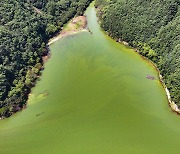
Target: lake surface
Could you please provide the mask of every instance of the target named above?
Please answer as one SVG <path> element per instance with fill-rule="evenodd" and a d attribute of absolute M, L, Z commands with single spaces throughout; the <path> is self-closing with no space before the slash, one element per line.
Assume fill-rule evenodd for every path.
<path fill-rule="evenodd" d="M 88 25 L 93 34 L 86 32 L 82 32 L 62 39 L 50 46 L 52 56 L 45 65 L 45 69 L 41 77 L 36 86 L 33 90 L 26 109 L 18 113 L 7 119 L 0 121 L 0 154 L 92 154 L 162 154 L 174 154 L 179 152 L 180 126 L 180 117 L 173 113 L 169 107 L 165 92 L 158 79 L 158 73 L 151 63 L 144 60 L 136 53 L 131 49 L 114 41 L 103 33 L 98 24 L 95 9 L 92 3 L 86 12 L 88 20 Z M 156 80 L 149 80 L 145 78 L 147 74 L 154 76 Z"/>

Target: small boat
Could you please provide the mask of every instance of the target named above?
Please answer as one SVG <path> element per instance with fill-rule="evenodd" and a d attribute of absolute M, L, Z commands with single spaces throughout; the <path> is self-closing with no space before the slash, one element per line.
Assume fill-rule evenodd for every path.
<path fill-rule="evenodd" d="M 155 77 L 148 75 L 146 75 L 146 78 L 152 80 L 156 79 L 155 78 Z"/>

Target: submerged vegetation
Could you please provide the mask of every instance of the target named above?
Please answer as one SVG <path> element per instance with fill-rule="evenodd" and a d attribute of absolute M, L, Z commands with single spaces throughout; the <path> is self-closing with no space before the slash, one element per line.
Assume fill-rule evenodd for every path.
<path fill-rule="evenodd" d="M 4 0 L 0 2 L 0 117 L 8 117 L 13 113 L 19 110 L 25 106 L 30 90 L 34 85 L 35 81 L 38 77 L 43 64 L 42 57 L 47 54 L 47 50 L 46 45 L 49 39 L 62 28 L 64 24 L 76 15 L 82 15 L 84 11 L 89 4 L 93 0 L 53 0 L 49 1 L 45 0 Z"/>
<path fill-rule="evenodd" d="M 135 47 L 139 53 L 146 57 L 150 59 L 156 64 L 160 71 L 163 76 L 164 81 L 171 94 L 172 99 L 180 108 L 180 1 L 178 0 L 150 0 L 152 1 L 144 0 L 96 0 L 96 4 L 95 4 L 98 9 L 98 15 L 101 22 L 101 26 L 110 36 L 119 41 L 124 41 L 128 42 L 131 46 Z"/>

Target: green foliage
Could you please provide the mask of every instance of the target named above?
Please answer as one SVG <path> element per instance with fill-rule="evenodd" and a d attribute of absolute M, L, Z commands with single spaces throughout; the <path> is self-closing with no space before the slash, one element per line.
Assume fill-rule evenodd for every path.
<path fill-rule="evenodd" d="M 47 24 L 46 33 L 48 35 L 55 33 L 57 31 L 57 27 L 51 24 Z"/>
<path fill-rule="evenodd" d="M 118 39 L 128 42 L 132 46 L 138 49 L 138 50 L 142 55 L 147 57 L 157 64 L 158 67 L 171 94 L 172 100 L 176 102 L 180 108 L 180 43 L 180 4 L 179 0 L 118 0 L 106 0 L 104 1 L 100 0 L 96 0 L 96 6 L 98 9 L 98 14 L 101 22 L 101 26 L 109 35 L 115 39 L 120 40 Z"/>
<path fill-rule="evenodd" d="M 3 116 L 7 117 L 21 108 L 26 104 L 27 97 L 31 87 L 34 86 L 36 80 L 38 76 L 42 66 L 42 56 L 47 54 L 46 44 L 49 38 L 53 36 L 55 32 L 59 31 L 64 24 L 70 19 L 77 14 L 82 14 L 86 8 L 92 0 L 49 0 L 51 1 L 43 0 L 4 0 L 0 2 L 0 117 Z"/>

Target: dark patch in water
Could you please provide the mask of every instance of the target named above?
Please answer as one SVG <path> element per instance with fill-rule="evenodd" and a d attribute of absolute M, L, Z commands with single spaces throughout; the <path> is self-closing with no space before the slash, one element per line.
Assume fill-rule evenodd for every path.
<path fill-rule="evenodd" d="M 36 114 L 36 116 L 40 116 L 44 114 L 46 112 L 42 112 L 38 114 Z"/>
<path fill-rule="evenodd" d="M 147 74 L 146 78 L 152 80 L 156 79 L 155 78 L 155 77 L 148 75 Z"/>

